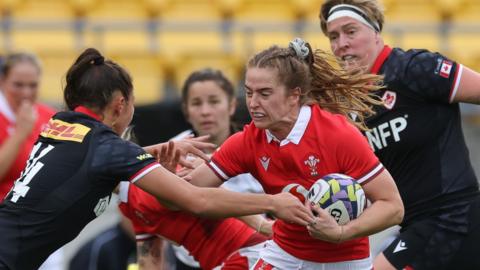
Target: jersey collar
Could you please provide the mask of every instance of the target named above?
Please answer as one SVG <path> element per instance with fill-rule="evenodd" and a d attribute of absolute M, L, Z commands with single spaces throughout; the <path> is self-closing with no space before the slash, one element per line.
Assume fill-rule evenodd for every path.
<path fill-rule="evenodd" d="M 85 114 L 101 122 L 100 116 L 91 110 L 83 106 L 79 106 L 75 108 L 74 111 L 77 112 Z"/>
<path fill-rule="evenodd" d="M 370 71 L 371 74 L 378 74 L 378 71 L 379 73 L 381 67 L 385 61 L 386 59 L 390 54 L 392 50 L 388 45 L 385 45 L 381 52 L 380 53 L 377 57 Z"/>
<path fill-rule="evenodd" d="M 2 113 L 11 123 L 15 123 L 16 122 L 16 118 L 15 114 L 10 106 L 7 101 L 4 95 L 2 90 L 0 90 L 0 113 Z"/>
<path fill-rule="evenodd" d="M 279 142 L 281 146 L 285 145 L 291 142 L 298 145 L 300 141 L 304 134 L 308 124 L 311 117 L 311 107 L 304 104 L 301 108 L 297 119 L 293 128 L 285 139 L 281 141 L 274 136 L 267 128 L 266 132 L 267 142 L 271 144 L 272 140 Z"/>

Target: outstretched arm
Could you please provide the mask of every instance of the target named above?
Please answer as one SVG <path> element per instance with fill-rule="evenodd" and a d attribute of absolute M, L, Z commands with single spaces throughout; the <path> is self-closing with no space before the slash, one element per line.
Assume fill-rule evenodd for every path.
<path fill-rule="evenodd" d="M 200 188 L 191 184 L 171 173 L 162 167 L 158 167 L 145 175 L 135 183 L 138 186 L 156 197 L 161 201 L 173 204 L 184 210 L 191 212 L 197 215 L 212 217 L 224 217 L 241 216 L 264 213 L 270 213 L 279 218 L 302 225 L 306 225 L 313 220 L 313 215 L 308 208 L 303 205 L 297 198 L 288 193 L 282 193 L 274 195 L 258 194 L 245 194 L 217 188 Z M 217 176 L 212 173 L 215 178 L 219 181 Z M 212 179 L 205 179 L 211 183 Z"/>

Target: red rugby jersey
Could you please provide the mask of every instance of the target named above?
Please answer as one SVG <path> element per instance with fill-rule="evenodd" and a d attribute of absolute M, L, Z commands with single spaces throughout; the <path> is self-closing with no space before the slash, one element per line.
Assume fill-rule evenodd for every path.
<path fill-rule="evenodd" d="M 37 112 L 37 118 L 33 130 L 22 145 L 14 161 L 2 179 L 0 179 L 0 200 L 1 202 L 13 185 L 14 181 L 19 178 L 22 171 L 25 167 L 30 153 L 43 127 L 55 113 L 55 111 L 47 106 L 40 104 L 36 104 L 35 108 Z M 6 112 L 1 111 L 10 109 L 5 106 L 9 106 L 6 104 L 2 104 L 5 108 L 0 109 L 0 145 L 4 143 L 13 133 L 15 128 L 15 120 L 11 119 Z"/>
<path fill-rule="evenodd" d="M 255 231 L 240 221 L 234 218 L 220 219 L 212 219 L 200 218 L 184 212 L 170 210 L 162 206 L 153 196 L 134 185 L 122 181 L 119 194 L 121 202 L 119 206 L 123 214 L 132 221 L 137 240 L 141 240 L 158 235 L 185 247 L 195 258 L 200 264 L 203 269 L 211 269 L 219 265 L 232 253 L 240 249 L 255 232 Z"/>
<path fill-rule="evenodd" d="M 298 118 L 291 132 L 284 141 L 279 141 L 267 130 L 258 129 L 253 123 L 245 126 L 244 130 L 230 137 L 213 156 L 209 166 L 219 177 L 225 180 L 240 173 L 250 172 L 262 185 L 266 193 L 275 194 L 293 185 L 299 185 L 295 190 L 298 196 L 306 195 L 306 192 L 316 180 L 329 173 L 343 173 L 356 179 L 360 184 L 364 184 L 382 172 L 384 168 L 373 153 L 366 140 L 359 131 L 342 116 L 330 113 L 323 110 L 317 105 L 302 107 Z M 283 249 L 298 258 L 316 262 L 334 262 L 366 258 L 369 254 L 369 244 L 367 236 L 338 244 L 330 243 L 312 238 L 304 227 L 279 221 L 274 224 L 274 241 Z"/>

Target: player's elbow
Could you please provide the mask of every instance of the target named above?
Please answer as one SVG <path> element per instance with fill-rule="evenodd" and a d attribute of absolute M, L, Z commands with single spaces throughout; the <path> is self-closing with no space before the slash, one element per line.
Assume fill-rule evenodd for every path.
<path fill-rule="evenodd" d="M 393 202 L 392 205 L 392 218 L 391 220 L 393 224 L 391 225 L 397 225 L 401 223 L 404 217 L 404 206 L 402 200 L 399 198 Z"/>

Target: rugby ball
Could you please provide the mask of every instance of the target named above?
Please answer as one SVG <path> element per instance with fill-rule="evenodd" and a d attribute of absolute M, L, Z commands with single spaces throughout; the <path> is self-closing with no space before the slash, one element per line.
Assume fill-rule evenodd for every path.
<path fill-rule="evenodd" d="M 351 177 L 343 174 L 335 173 L 333 174 L 329 174 L 316 181 L 311 187 L 308 192 L 307 199 L 314 204 L 326 210 L 334 217 L 338 224 L 343 225 L 356 218 L 362 213 L 366 205 L 366 198 L 362 187 Z"/>

